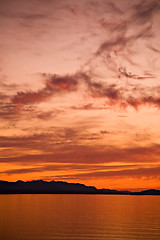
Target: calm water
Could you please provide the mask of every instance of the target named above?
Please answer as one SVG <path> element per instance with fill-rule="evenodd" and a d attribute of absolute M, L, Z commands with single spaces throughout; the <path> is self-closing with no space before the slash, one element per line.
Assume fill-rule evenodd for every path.
<path fill-rule="evenodd" d="M 79 240 L 89 240 L 136 239 L 146 239 L 150 240 L 155 239 L 160 240 L 160 196 L 135 196 L 97 195 L 0 195 L 0 239 L 5 240 L 28 240 L 39 240 L 43 239 L 70 240 L 74 239 Z"/>

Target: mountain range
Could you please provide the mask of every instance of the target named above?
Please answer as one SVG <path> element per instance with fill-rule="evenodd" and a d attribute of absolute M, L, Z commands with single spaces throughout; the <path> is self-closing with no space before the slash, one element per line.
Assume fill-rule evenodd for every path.
<path fill-rule="evenodd" d="M 20 180 L 16 182 L 1 181 L 0 179 L 0 194 L 110 194 L 131 195 L 160 195 L 160 190 L 151 189 L 139 192 L 122 191 L 106 189 L 98 189 L 95 187 L 91 186 L 87 186 L 83 184 L 75 183 L 69 183 L 61 181 L 51 181 L 49 182 L 41 180 L 36 180 L 24 182 Z"/>

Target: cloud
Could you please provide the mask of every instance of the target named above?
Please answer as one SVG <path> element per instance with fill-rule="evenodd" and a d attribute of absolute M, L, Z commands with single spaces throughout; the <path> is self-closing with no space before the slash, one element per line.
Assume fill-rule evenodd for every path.
<path fill-rule="evenodd" d="M 69 107 L 73 110 L 103 110 L 116 105 L 121 108 L 134 107 L 137 111 L 140 106 L 146 105 L 158 108 L 160 108 L 160 100 L 159 96 L 160 90 L 160 86 L 154 87 L 146 87 L 142 85 L 129 84 L 121 88 L 118 83 L 109 84 L 108 81 L 104 82 L 97 79 L 92 72 L 87 72 L 79 71 L 74 74 L 63 75 L 47 74 L 42 74 L 44 81 L 44 87 L 36 92 L 32 91 L 27 91 L 17 92 L 11 99 L 11 103 L 12 107 L 17 106 L 17 113 L 22 106 L 36 104 L 47 101 L 52 97 L 56 96 L 60 96 L 63 94 L 81 91 L 82 85 L 89 97 L 96 98 L 101 98 L 106 99 L 105 103 L 105 107 L 94 106 L 93 103 Z M 127 78 L 140 79 L 151 78 L 155 78 L 149 72 L 147 76 L 140 77 L 131 73 L 127 73 L 126 68 L 122 68 L 118 70 L 122 76 L 126 76 Z M 41 116 L 46 116 L 47 120 L 47 114 L 45 113 L 38 116 L 44 119 L 46 118 Z M 50 116 L 52 115 L 50 112 Z M 49 118 L 49 112 L 48 115 Z"/>
<path fill-rule="evenodd" d="M 45 84 L 47 89 L 52 90 L 55 92 L 59 92 L 64 91 L 69 92 L 76 91 L 77 89 L 79 75 L 78 74 L 68 75 L 62 76 L 54 74 L 45 74 L 44 72 L 43 76 L 45 79 Z"/>
<path fill-rule="evenodd" d="M 133 16 L 132 14 L 133 19 L 137 20 L 138 24 L 145 24 L 146 22 L 150 22 L 158 11 L 160 11 L 160 5 L 159 1 L 155 0 L 149 1 L 151 0 L 143 1 L 145 0 L 141 1 L 138 4 L 134 5 L 133 9 L 134 11 Z"/>
<path fill-rule="evenodd" d="M 44 79 L 45 87 L 36 92 L 30 91 L 23 92 L 19 92 L 13 96 L 12 100 L 12 104 L 20 107 L 24 105 L 30 105 L 40 103 L 46 101 L 50 98 L 54 96 L 61 95 L 67 93 L 80 91 L 79 90 L 82 83 L 87 92 L 89 97 L 90 96 L 93 98 L 101 98 L 106 99 L 106 106 L 108 105 L 108 107 L 96 107 L 91 103 L 80 106 L 71 106 L 72 110 L 98 110 L 106 109 L 112 106 L 117 105 L 121 108 L 134 107 L 137 111 L 140 106 L 146 105 L 155 107 L 159 109 L 160 107 L 160 100 L 159 96 L 160 88 L 159 86 L 153 88 L 151 87 L 146 87 L 139 85 L 129 85 L 121 88 L 118 84 L 109 84 L 105 82 L 98 81 L 94 78 L 92 73 L 84 72 L 78 72 L 74 74 L 62 76 L 58 75 L 47 74 L 43 74 Z M 128 74 L 124 68 L 123 71 L 121 69 L 121 74 L 129 77 L 129 72 Z M 134 75 L 130 74 L 132 78 L 142 78 Z M 149 77 L 142 77 L 147 78 Z"/>
<path fill-rule="evenodd" d="M 123 37 L 118 37 L 117 39 L 110 41 L 112 40 L 108 41 L 108 40 L 102 43 L 99 47 L 95 54 L 96 57 L 101 55 L 103 52 L 110 51 L 114 48 L 112 47 L 118 46 L 120 51 L 121 50 L 125 47 L 125 46 L 128 41 L 128 39 L 126 39 L 126 38 L 122 36 Z"/>
<path fill-rule="evenodd" d="M 0 92 L 0 101 L 3 101 L 8 99 L 8 95 L 5 94 Z"/>
<path fill-rule="evenodd" d="M 50 17 L 49 15 L 49 11 L 45 11 L 47 10 L 43 7 L 43 4 L 41 7 L 41 3 L 38 7 L 38 3 L 42 0 L 35 0 L 33 3 L 27 4 L 24 5 L 24 1 L 22 1 L 16 0 L 14 6 L 12 6 L 12 1 L 10 0 L 6 0 L 4 4 L 4 2 L 0 2 L 0 16 L 4 18 L 8 18 L 14 20 L 23 20 L 25 21 L 33 24 L 34 21 L 38 21 L 42 20 L 44 21 Z"/>
<path fill-rule="evenodd" d="M 154 24 L 160 10 L 160 5 L 159 1 L 152 1 L 136 1 L 128 2 L 125 6 L 123 1 L 119 4 L 120 1 L 116 3 L 115 8 L 113 4 L 112 5 L 111 14 L 114 14 L 113 9 L 118 8 L 116 9 L 122 11 L 121 13 L 117 11 L 116 18 L 111 18 L 110 20 L 110 15 L 106 15 L 106 17 L 101 18 L 99 22 L 100 26 L 104 29 L 106 34 L 106 38 L 98 47 L 96 51 L 95 49 L 95 54 L 92 59 L 101 57 L 106 66 L 108 70 L 113 72 L 116 74 L 115 78 L 123 78 L 139 80 L 143 80 L 152 78 L 156 78 L 154 74 L 146 76 L 133 73 L 127 70 L 128 63 L 137 66 L 137 68 L 142 68 L 139 63 L 137 59 L 134 57 L 137 49 L 137 54 L 139 54 L 138 51 L 143 52 L 142 46 L 140 50 L 139 47 L 141 42 L 147 51 L 150 47 L 154 52 L 155 47 L 151 46 L 153 41 L 158 37 Z M 145 59 L 149 62 L 150 60 L 149 58 Z M 111 6 L 111 3 L 106 3 Z M 155 50 L 156 54 L 158 52 Z"/>
<path fill-rule="evenodd" d="M 114 178 L 114 179 L 118 177 L 123 178 L 129 178 L 127 177 L 134 178 L 154 178 L 159 179 L 160 167 L 158 166 L 159 167 L 143 168 L 131 169 L 121 170 L 117 171 L 119 170 L 113 171 L 115 170 L 109 171 L 99 171 L 83 173 L 72 174 L 60 175 L 53 175 L 52 178 L 55 179 L 86 179 L 84 180 L 91 179 L 104 179 L 108 178 L 109 179 Z"/>
<path fill-rule="evenodd" d="M 65 172 L 74 170 L 79 171 L 84 173 L 88 172 L 101 171 L 107 170 L 108 171 L 117 169 L 130 169 L 139 167 L 139 165 L 126 165 L 120 166 L 122 165 L 113 165 L 107 166 L 96 164 L 80 164 L 76 163 L 74 164 L 48 164 L 44 166 L 40 166 L 27 168 L 15 168 L 8 170 L 7 170 L 0 172 L 2 174 L 12 175 L 15 174 L 26 174 L 36 172 L 48 172 L 67 171 Z"/>
<path fill-rule="evenodd" d="M 122 108 L 126 108 L 129 106 L 134 107 L 137 111 L 139 107 L 145 105 L 156 107 L 159 109 L 160 107 L 160 100 L 159 96 L 160 88 L 159 86 L 152 88 L 153 87 L 148 88 L 140 85 L 136 87 L 134 84 L 132 88 L 128 87 L 130 86 L 122 87 L 117 86 L 119 85 L 113 84 L 109 84 L 98 82 L 93 82 L 91 79 L 85 83 L 87 83 L 88 90 L 93 98 L 106 98 L 110 101 L 106 101 L 106 103 L 109 106 L 119 105 Z"/>
<path fill-rule="evenodd" d="M 48 100 L 50 97 L 56 95 L 54 94 L 59 94 L 69 92 L 76 91 L 77 89 L 78 82 L 77 75 L 66 75 L 62 76 L 53 74 L 44 74 L 46 73 L 42 74 L 42 75 L 44 79 L 44 84 L 45 84 L 44 88 L 43 88 L 36 92 L 30 91 L 22 92 L 18 92 L 12 99 L 12 103 L 21 105 L 38 103 Z"/>
<path fill-rule="evenodd" d="M 138 109 L 138 107 L 143 105 L 147 105 L 155 107 L 160 108 L 160 100 L 159 96 L 160 88 L 159 86 L 152 88 L 143 87 L 139 85 L 136 88 L 134 84 L 132 88 L 127 87 L 127 86 L 122 88 L 115 84 L 110 84 L 98 82 L 94 82 L 91 78 L 88 77 L 88 79 L 86 82 L 89 91 L 92 97 L 97 98 L 106 98 L 110 101 L 106 101 L 106 105 L 108 103 L 109 106 L 118 105 L 123 108 L 130 106 L 135 107 L 133 108 Z"/>
<path fill-rule="evenodd" d="M 150 25 L 148 26 L 144 25 L 142 29 L 141 27 L 140 29 L 135 26 L 133 20 L 131 19 L 127 20 L 129 21 L 125 21 L 121 23 L 118 22 L 114 23 L 105 23 L 109 32 L 115 31 L 116 33 L 112 35 L 111 33 L 110 36 L 111 36 L 109 40 L 108 39 L 101 43 L 95 53 L 95 57 L 102 56 L 103 53 L 106 53 L 106 57 L 108 57 L 108 62 L 109 60 L 111 64 L 111 57 L 110 53 L 112 52 L 116 55 L 121 52 L 128 48 L 128 44 L 133 45 L 137 39 L 147 39 L 153 37 L 152 30 L 152 26 Z M 128 34 L 130 27 L 136 28 L 135 29 L 134 33 L 130 34 L 131 35 Z M 122 32 L 122 28 L 123 26 L 123 30 Z"/>
<path fill-rule="evenodd" d="M 13 20 L 15 19 L 19 19 L 31 22 L 38 20 L 44 20 L 49 16 L 45 13 L 37 12 L 38 13 L 33 12 L 33 13 L 26 11 L 13 12 L 16 10 L 13 9 L 12 11 L 8 10 L 9 11 L 4 11 L 3 6 L 3 5 L 2 3 L 0 14 L 0 16 L 5 18 L 9 18 Z"/>
<path fill-rule="evenodd" d="M 43 112 L 37 113 L 36 117 L 42 120 L 46 120 L 50 119 L 53 115 L 53 111 L 46 111 L 48 112 Z"/>
<path fill-rule="evenodd" d="M 14 104 L 10 103 L 1 103 L 0 112 L 0 119 L 9 120 L 13 120 L 17 118 L 18 117 L 17 114 L 17 108 Z M 9 97 L 5 97 L 4 99 L 5 99 Z"/>
<path fill-rule="evenodd" d="M 160 50 L 157 49 L 151 46 L 148 46 L 148 48 L 149 48 L 154 52 L 158 54 L 160 53 Z"/>
<path fill-rule="evenodd" d="M 38 103 L 44 101 L 46 101 L 51 95 L 52 97 L 52 92 L 48 91 L 48 89 L 43 89 L 37 92 L 30 91 L 26 92 L 19 92 L 13 97 L 12 102 L 15 104 L 20 104 L 18 105 L 25 104 L 29 104 Z"/>
<path fill-rule="evenodd" d="M 95 104 L 91 103 L 86 104 L 81 106 L 71 106 L 71 109 L 74 110 L 88 110 L 86 111 L 91 110 L 105 110 L 109 108 L 107 107 L 98 107 L 93 105 Z"/>
<path fill-rule="evenodd" d="M 126 102 L 126 104 L 132 106 L 136 109 L 138 109 L 139 106 L 143 105 L 147 105 L 155 107 L 159 109 L 160 107 L 160 98 L 154 95 L 154 91 L 153 94 L 147 95 L 144 91 L 144 94 L 138 98 L 132 97 L 131 95 L 127 97 Z"/>
<path fill-rule="evenodd" d="M 8 149 L 17 148 L 19 149 L 19 153 L 21 152 L 20 149 L 26 149 L 26 152 L 33 149 L 33 150 L 37 150 L 42 149 L 42 146 L 46 146 L 43 144 L 46 143 L 52 136 L 52 135 L 48 133 L 43 133 L 39 134 L 35 134 L 24 136 L 26 135 L 18 136 L 0 136 L 0 144 L 1 148 L 6 148 Z"/>
<path fill-rule="evenodd" d="M 105 130 L 101 130 L 100 133 L 103 134 L 109 134 L 110 132 Z"/>
<path fill-rule="evenodd" d="M 159 163 L 160 146 L 155 144 L 143 147 L 131 147 L 121 148 L 110 146 L 101 146 L 94 142 L 90 145 L 85 144 L 87 140 L 91 140 L 91 138 L 102 138 L 104 134 L 100 133 L 98 135 L 83 133 L 85 132 L 76 131 L 69 129 L 65 131 L 61 131 L 60 129 L 54 134 L 35 134 L 31 136 L 11 137 L 0 137 L 0 144 L 3 151 L 6 149 L 7 152 L 10 152 L 10 156 L 8 155 L 3 157 L 2 152 L 1 155 L 0 162 L 11 163 L 23 163 L 27 164 L 42 163 L 82 163 L 86 164 L 93 163 L 97 164 L 104 163 L 143 163 Z M 16 156 L 16 149 L 18 149 L 18 153 Z"/>
<path fill-rule="evenodd" d="M 135 74 L 130 73 L 132 72 L 127 72 L 126 67 L 119 67 L 118 70 L 118 74 L 119 72 L 118 77 L 118 78 L 125 77 L 129 79 L 133 79 L 142 80 L 156 78 L 153 74 L 148 73 L 148 75 L 146 72 L 145 76 L 139 76 Z"/>
<path fill-rule="evenodd" d="M 7 90 L 11 90 L 18 87 L 18 85 L 14 83 L 8 83 L 4 80 L 6 77 L 7 76 L 3 76 L 3 79 L 0 79 L 0 84 L 1 88 Z"/>
<path fill-rule="evenodd" d="M 119 15 L 123 14 L 123 10 L 122 10 L 118 7 L 117 7 L 115 3 L 110 1 L 109 3 L 108 1 L 108 5 L 111 7 L 112 11 L 113 11 L 117 14 L 121 14 Z"/>
<path fill-rule="evenodd" d="M 88 6 L 92 16 L 86 15 L 91 20 L 97 9 L 97 20 L 99 25 L 105 29 L 105 35 L 103 31 L 103 40 L 98 46 L 94 45 L 94 54 L 91 54 L 89 61 L 84 62 L 84 70 L 87 65 L 91 69 L 97 59 L 102 58 L 107 66 L 107 71 L 110 70 L 116 74 L 114 83 L 110 84 L 110 79 L 105 79 L 105 83 L 97 78 L 94 70 L 89 72 L 80 69 L 76 72 L 72 74 L 67 74 L 63 75 L 51 73 L 49 74 L 46 73 L 40 74 L 44 81 L 44 87 L 36 91 L 29 90 L 23 91 L 18 91 L 12 98 L 10 102 L 19 108 L 19 109 L 26 105 L 34 105 L 46 101 L 55 96 L 60 96 L 66 93 L 70 93 L 80 91 L 82 83 L 89 97 L 98 98 L 106 98 L 106 105 L 110 107 L 117 105 L 121 108 L 133 107 L 137 110 L 141 105 L 147 105 L 159 108 L 160 106 L 160 100 L 156 90 L 151 89 L 147 92 L 145 87 L 142 92 L 140 88 L 135 91 L 127 86 L 122 89 L 117 81 L 117 79 L 122 81 L 126 79 L 135 80 L 143 80 L 156 78 L 155 74 L 151 73 L 140 75 L 128 70 L 128 68 L 117 61 L 117 57 L 121 56 L 120 61 L 124 56 L 131 64 L 132 60 L 130 54 L 132 51 L 131 47 L 135 45 L 137 40 L 145 40 L 153 37 L 153 18 L 160 9 L 159 2 L 157 1 L 137 1 L 126 5 L 123 1 L 120 3 L 113 3 L 109 1 L 95 2 L 88 2 L 73 4 L 73 2 L 65 4 L 59 4 L 57 1 L 51 4 L 55 5 L 57 13 L 61 9 L 65 10 L 63 14 L 72 14 L 74 17 L 79 18 L 84 15 L 85 6 Z M 48 9 L 43 13 L 42 9 L 38 8 L 37 12 L 26 12 L 14 13 L 16 17 L 25 19 L 25 21 L 29 19 L 33 21 L 46 18 L 47 12 L 51 13 Z M 93 103 L 86 104 L 75 106 L 71 106 L 71 110 L 100 110 L 104 107 L 95 107 Z M 111 15 L 116 13 L 118 17 L 114 19 L 106 16 L 101 13 L 107 11 L 106 15 L 111 11 Z M 148 48 L 152 49 L 156 49 L 147 43 Z M 46 116 L 42 119 L 47 119 L 47 115 L 43 114 L 39 116 Z"/>
<path fill-rule="evenodd" d="M 7 170 L 3 172 L 0 172 L 2 174 L 12 175 L 13 174 L 26 174 L 36 172 L 40 172 L 44 171 L 39 168 L 24 168 L 22 169 L 17 169 Z"/>

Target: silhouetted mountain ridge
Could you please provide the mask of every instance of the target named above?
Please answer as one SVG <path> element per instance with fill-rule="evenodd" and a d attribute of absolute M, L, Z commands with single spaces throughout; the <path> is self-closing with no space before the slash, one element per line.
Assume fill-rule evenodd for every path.
<path fill-rule="evenodd" d="M 41 180 L 36 180 L 24 182 L 20 180 L 16 182 L 1 181 L 0 179 L 0 194 L 116 194 L 137 195 L 160 195 L 160 190 L 151 189 L 139 192 L 120 191 L 107 189 L 97 189 L 96 187 L 92 186 L 87 186 L 83 184 L 77 183 L 69 183 L 61 181 L 51 181 L 49 182 Z"/>

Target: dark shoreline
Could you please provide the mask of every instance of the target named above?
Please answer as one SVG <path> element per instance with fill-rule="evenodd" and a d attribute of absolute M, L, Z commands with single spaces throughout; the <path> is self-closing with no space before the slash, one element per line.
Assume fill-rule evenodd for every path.
<path fill-rule="evenodd" d="M 70 183 L 59 181 L 54 181 L 48 182 L 41 180 L 24 182 L 20 180 L 16 182 L 1 181 L 0 179 L 0 194 L 73 194 L 94 195 L 160 195 L 160 190 L 151 189 L 142 191 L 140 192 L 122 191 L 106 189 L 98 189 L 92 186 L 87 186 L 83 184 L 75 183 Z"/>

